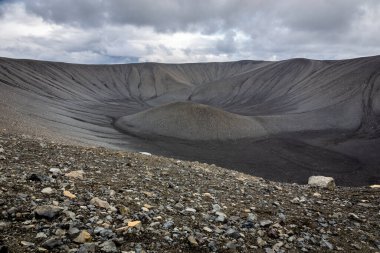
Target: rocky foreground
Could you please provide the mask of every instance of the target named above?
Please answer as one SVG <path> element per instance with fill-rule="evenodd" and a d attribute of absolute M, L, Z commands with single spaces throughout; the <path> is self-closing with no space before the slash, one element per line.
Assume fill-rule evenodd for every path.
<path fill-rule="evenodd" d="M 305 185 L 285 184 L 272 182 L 210 165 L 193 162 L 188 162 L 136 153 L 120 152 L 98 148 L 89 148 L 57 144 L 40 139 L 3 134 L 0 137 L 0 252 L 211 252 L 327 252 L 331 251 L 352 252 L 380 252 L 380 190 L 375 188 L 346 188 L 338 187 L 333 190 L 321 189 Z"/>

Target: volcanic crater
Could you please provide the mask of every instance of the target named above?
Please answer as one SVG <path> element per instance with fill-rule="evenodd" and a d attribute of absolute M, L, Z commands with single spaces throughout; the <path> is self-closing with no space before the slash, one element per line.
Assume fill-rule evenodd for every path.
<path fill-rule="evenodd" d="M 378 175 L 380 158 L 377 154 L 380 149 L 380 56 L 374 56 L 347 60 L 325 61 L 302 59 L 293 59 L 281 61 L 245 61 L 218 63 L 169 64 L 151 63 L 107 65 L 85 65 L 0 58 L 0 96 L 1 110 L 0 123 L 10 131 L 39 135 L 92 145 L 146 152 L 187 160 L 206 162 L 279 181 L 304 183 L 311 174 L 322 174 L 336 178 L 337 184 L 355 186 L 379 183 L 380 179 Z"/>

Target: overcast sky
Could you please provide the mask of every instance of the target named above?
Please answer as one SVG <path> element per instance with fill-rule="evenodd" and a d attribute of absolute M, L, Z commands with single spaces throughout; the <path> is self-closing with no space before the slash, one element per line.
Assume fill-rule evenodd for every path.
<path fill-rule="evenodd" d="M 25 58 L 82 63 L 121 63 L 150 61 L 179 63 L 186 62 L 229 61 L 246 59 L 261 60 L 278 60 L 299 57 L 318 59 L 340 59 L 380 54 L 380 1 L 375 0 L 195 0 L 6 0 L 0 0 L 0 57 Z"/>

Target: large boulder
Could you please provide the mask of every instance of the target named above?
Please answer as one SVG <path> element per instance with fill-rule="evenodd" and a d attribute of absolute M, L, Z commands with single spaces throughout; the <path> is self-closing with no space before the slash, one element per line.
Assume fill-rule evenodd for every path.
<path fill-rule="evenodd" d="M 315 186 L 328 189 L 330 190 L 334 190 L 336 185 L 335 186 L 335 182 L 334 178 L 330 177 L 320 176 L 310 176 L 308 180 L 308 184 L 312 186 Z"/>

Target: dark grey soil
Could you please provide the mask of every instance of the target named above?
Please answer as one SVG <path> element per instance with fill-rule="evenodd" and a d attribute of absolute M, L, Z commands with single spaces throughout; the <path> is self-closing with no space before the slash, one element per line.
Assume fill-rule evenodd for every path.
<path fill-rule="evenodd" d="M 367 187 L 354 188 L 340 187 L 332 191 L 301 185 L 271 182 L 264 179 L 206 164 L 171 159 L 134 153 L 113 151 L 102 148 L 88 148 L 58 144 L 47 140 L 2 133 L 0 137 L 0 252 L 7 252 L 148 252 L 311 252 L 380 252 L 380 190 Z M 83 169 L 83 179 L 67 177 L 66 173 Z M 104 209 L 90 201 L 95 197 L 108 202 Z M 140 221 L 142 226 L 126 227 L 129 221 Z M 63 189 L 75 194 L 75 198 L 65 197 Z M 86 234 L 86 239 L 78 238 L 79 233 Z"/>
<path fill-rule="evenodd" d="M 315 175 L 322 175 L 334 177 L 338 185 L 347 186 L 362 186 L 379 183 L 380 178 L 378 172 L 378 165 L 374 164 L 377 158 L 371 157 L 366 161 L 372 162 L 372 166 L 367 167 L 359 160 L 351 156 L 343 154 L 334 150 L 329 150 L 314 144 L 315 142 L 324 143 L 325 147 L 330 146 L 327 141 L 331 141 L 329 133 L 306 133 L 306 134 L 294 136 L 286 135 L 280 135 L 264 139 L 242 139 L 234 141 L 190 141 L 159 137 L 148 139 L 140 139 L 134 143 L 138 143 L 137 149 L 168 157 L 191 161 L 198 161 L 216 165 L 272 180 L 282 182 L 305 184 L 310 176 Z M 372 147 L 368 145 L 365 147 L 368 155 L 377 153 L 378 140 L 370 140 L 377 145 Z M 120 149 L 127 148 L 125 145 L 120 145 Z M 129 141 L 129 146 L 134 142 Z"/>

